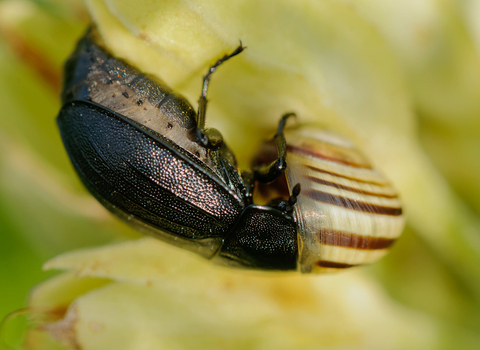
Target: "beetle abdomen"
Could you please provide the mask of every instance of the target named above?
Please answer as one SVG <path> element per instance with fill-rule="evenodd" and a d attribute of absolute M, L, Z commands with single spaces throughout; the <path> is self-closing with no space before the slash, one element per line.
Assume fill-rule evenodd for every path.
<path fill-rule="evenodd" d="M 328 272 L 373 262 L 386 254 L 389 248 L 402 231 L 404 223 L 400 201 L 394 189 L 382 175 L 372 167 L 365 157 L 347 140 L 318 129 L 305 128 L 286 132 L 287 146 L 287 181 L 290 188 L 299 182 L 302 189 L 295 207 L 295 217 L 298 225 L 299 245 L 299 267 L 302 272 Z"/>
<path fill-rule="evenodd" d="M 84 101 L 77 101 L 66 104 L 61 110 L 58 121 L 64 143 L 74 166 L 87 187 L 105 206 L 116 214 L 143 228 L 169 242 L 190 249 L 207 257 L 211 257 L 220 246 L 224 235 L 235 222 L 244 207 L 243 201 L 227 188 L 224 183 L 196 158 L 185 152 L 180 152 L 178 148 L 160 135 L 100 106 Z"/>

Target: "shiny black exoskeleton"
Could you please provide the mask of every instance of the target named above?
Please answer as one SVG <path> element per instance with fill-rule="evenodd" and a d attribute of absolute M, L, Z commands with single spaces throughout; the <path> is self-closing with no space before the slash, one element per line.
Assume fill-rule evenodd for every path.
<path fill-rule="evenodd" d="M 286 146 L 283 129 L 287 115 L 281 120 L 275 139 L 279 156 L 271 164 L 239 173 L 234 155 L 224 142 L 217 129 L 204 129 L 207 91 L 210 76 L 221 63 L 245 49 L 240 45 L 235 51 L 216 62 L 205 76 L 197 114 L 185 98 L 175 93 L 157 78 L 142 73 L 124 61 L 113 56 L 106 50 L 95 29 L 91 29 L 80 41 L 75 51 L 66 63 L 64 86 L 62 94 L 63 107 L 57 119 L 63 141 L 75 169 L 88 190 L 109 210 L 136 228 L 170 243 L 190 250 L 223 265 L 260 269 L 279 270 L 296 269 L 297 249 L 296 224 L 292 216 L 292 209 L 300 188 L 295 188 L 289 200 L 278 200 L 270 206 L 254 205 L 252 200 L 253 186 L 256 181 L 271 182 L 285 171 Z"/>

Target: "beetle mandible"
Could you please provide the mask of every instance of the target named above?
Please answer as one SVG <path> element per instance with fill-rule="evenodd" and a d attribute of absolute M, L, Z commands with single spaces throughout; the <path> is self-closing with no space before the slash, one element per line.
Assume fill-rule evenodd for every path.
<path fill-rule="evenodd" d="M 323 180 L 323 185 L 342 191 L 351 189 L 364 200 L 362 209 L 373 208 L 365 211 L 353 206 L 340 216 L 351 221 L 351 232 L 336 230 L 335 219 L 323 230 L 315 225 L 326 223 L 315 219 L 329 215 L 336 216 L 329 206 L 325 212 L 323 205 L 336 200 L 332 207 L 349 198 L 338 194 L 319 196 L 317 186 L 319 180 L 305 173 L 306 168 L 322 168 L 315 163 L 351 157 L 351 152 L 335 149 L 331 160 L 317 156 L 336 148 L 314 135 L 311 155 L 301 146 L 308 137 L 293 133 L 292 142 L 300 142 L 300 146 L 287 145 L 284 128 L 290 113 L 282 117 L 272 141 L 277 154 L 267 162 L 259 162 L 250 170 L 239 172 L 234 154 L 227 146 L 218 130 L 205 128 L 207 92 L 211 75 L 219 65 L 243 51 L 242 45 L 212 65 L 204 79 L 197 113 L 185 98 L 174 92 L 157 78 L 143 73 L 107 51 L 95 28 L 91 28 L 80 41 L 66 64 L 62 99 L 63 105 L 57 120 L 65 147 L 74 167 L 85 186 L 108 210 L 139 230 L 172 244 L 190 250 L 221 265 L 267 270 L 300 270 L 304 272 L 323 272 L 370 262 L 375 259 L 346 259 L 357 251 L 385 251 L 388 245 L 372 243 L 395 238 L 399 235 L 397 222 L 389 226 L 390 216 L 402 218 L 400 207 L 391 207 L 393 215 L 376 210 L 384 205 L 372 204 L 371 197 L 380 193 L 358 188 L 362 180 L 345 185 Z M 274 199 L 267 205 L 256 205 L 252 202 L 255 183 L 270 183 L 278 178 L 286 178 L 290 190 L 282 198 Z M 340 245 L 351 253 L 329 251 Z M 391 229 L 386 239 L 378 228 Z M 337 174 L 346 178 L 342 169 L 336 169 Z M 392 191 L 384 181 L 388 194 Z M 298 160 L 296 156 L 312 158 Z"/>

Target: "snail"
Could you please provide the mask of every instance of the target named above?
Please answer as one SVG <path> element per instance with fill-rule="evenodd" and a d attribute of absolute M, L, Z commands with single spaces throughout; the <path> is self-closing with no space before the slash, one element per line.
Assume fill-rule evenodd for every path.
<path fill-rule="evenodd" d="M 287 147 L 286 161 L 287 165 L 284 178 L 267 187 L 273 192 L 270 196 L 285 195 L 285 191 L 299 183 L 302 190 L 298 197 L 293 212 L 297 227 L 299 246 L 298 268 L 305 273 L 320 273 L 336 271 L 355 266 L 372 263 L 386 254 L 403 230 L 405 219 L 397 192 L 381 172 L 374 169 L 366 157 L 347 138 L 311 125 L 301 125 L 296 128 L 285 132 Z M 258 164 L 272 157 L 275 152 L 270 142 L 265 142 L 258 152 L 253 164 Z"/>

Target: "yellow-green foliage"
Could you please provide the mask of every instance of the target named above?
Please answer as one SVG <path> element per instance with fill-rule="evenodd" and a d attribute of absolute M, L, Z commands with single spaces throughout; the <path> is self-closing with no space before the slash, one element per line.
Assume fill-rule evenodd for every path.
<path fill-rule="evenodd" d="M 57 322 L 26 333 L 27 349 L 58 349 L 55 340 L 78 349 L 480 349 L 480 102 L 480 7 L 476 1 L 430 0 L 389 1 L 309 0 L 282 1 L 86 0 L 86 9 L 78 2 L 10 0 L 0 4 L 0 315 L 23 306 L 29 288 L 46 276 L 40 272 L 40 262 L 74 248 L 97 245 L 101 247 L 64 253 L 45 264 L 46 268 L 65 271 L 35 288 L 29 300 L 30 312 L 57 312 Z M 147 72 L 155 74 L 196 104 L 206 67 L 242 41 L 249 49 L 220 68 L 212 80 L 207 125 L 219 129 L 245 168 L 258 143 L 273 130 L 281 113 L 295 110 L 302 122 L 315 123 L 339 131 L 355 140 L 378 168 L 385 172 L 400 192 L 408 219 L 408 228 L 388 257 L 373 266 L 330 276 L 252 273 L 221 268 L 181 250 L 138 235 L 116 221 L 83 190 L 70 167 L 53 120 L 57 114 L 60 66 L 89 22 L 89 13 L 111 51 Z"/>

